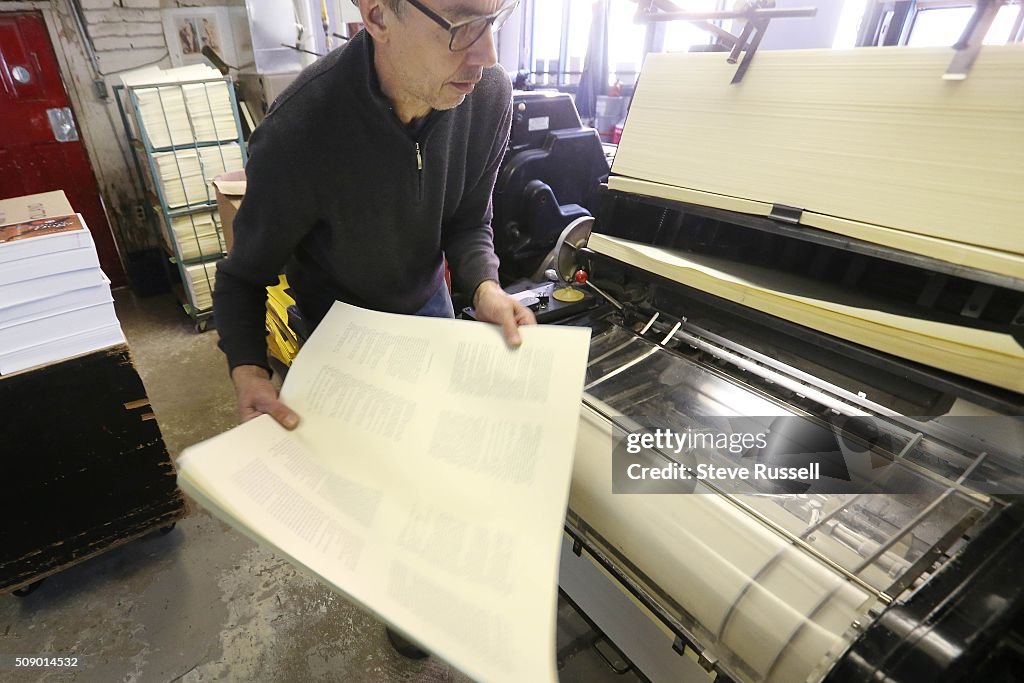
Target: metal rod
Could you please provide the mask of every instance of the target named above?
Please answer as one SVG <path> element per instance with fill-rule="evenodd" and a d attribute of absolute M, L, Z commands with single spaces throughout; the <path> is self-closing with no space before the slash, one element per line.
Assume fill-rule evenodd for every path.
<path fill-rule="evenodd" d="M 588 367 L 592 366 L 597 363 L 617 353 L 642 338 L 645 333 L 652 327 L 659 316 L 659 312 L 655 312 L 647 322 L 639 333 L 631 333 L 627 330 L 627 334 L 631 335 L 627 340 L 608 351 L 593 359 L 588 361 Z M 613 327 L 616 329 L 624 329 L 617 326 Z"/>
<path fill-rule="evenodd" d="M 664 349 L 664 344 L 668 342 L 679 328 L 682 323 L 678 321 L 670 332 L 664 338 L 659 345 L 654 346 L 646 352 L 632 360 L 602 376 L 584 387 L 585 391 L 619 374 L 641 362 L 658 351 Z"/>
<path fill-rule="evenodd" d="M 921 441 L 924 435 L 920 432 L 917 432 L 908 442 L 897 456 L 898 459 L 905 458 L 907 454 L 911 452 Z"/>
<path fill-rule="evenodd" d="M 768 19 L 753 20 L 746 25 L 753 26 L 752 35 L 748 44 L 744 46 L 745 52 L 744 56 L 737 69 L 731 82 L 733 85 L 741 82 L 752 61 L 754 56 L 767 29 L 769 23 Z"/>
<path fill-rule="evenodd" d="M 887 540 L 883 543 L 870 555 L 857 565 L 855 571 L 859 572 L 871 564 L 889 550 L 901 539 L 915 528 L 944 501 L 953 494 L 954 488 L 949 488 L 944 491 Z M 962 477 L 971 471 L 979 464 L 982 458 L 979 458 L 967 469 Z"/>
<path fill-rule="evenodd" d="M 620 311 L 624 311 L 624 306 L 619 302 L 588 280 L 584 283 L 605 299 Z"/>
<path fill-rule="evenodd" d="M 664 347 L 654 345 L 644 353 L 630 361 L 612 370 L 584 387 L 585 391 L 590 389 L 620 374 L 628 369 L 633 367 L 654 354 Z"/>
<path fill-rule="evenodd" d="M 77 30 L 82 40 L 86 52 L 90 60 L 94 73 L 97 78 L 101 78 L 105 75 L 101 71 L 98 59 L 84 20 L 84 15 L 80 0 L 70 0 Z"/>
<path fill-rule="evenodd" d="M 968 22 L 961 37 L 953 47 L 957 51 L 954 57 L 942 78 L 946 80 L 965 80 L 982 46 L 984 38 L 992 24 L 1002 4 L 1002 0 L 978 0 L 975 10 Z"/>
<path fill-rule="evenodd" d="M 603 360 L 617 353 L 638 341 L 641 338 L 633 336 L 624 342 L 616 346 L 610 350 L 593 359 L 588 362 L 588 368 Z"/>
<path fill-rule="evenodd" d="M 817 8 L 811 7 L 795 8 L 755 9 L 739 11 L 683 12 L 651 12 L 640 9 L 636 18 L 638 22 L 657 22 L 681 20 L 694 22 L 699 21 L 727 20 L 744 19 L 751 21 L 759 19 L 814 17 L 817 12 Z"/>
<path fill-rule="evenodd" d="M 786 541 L 802 550 L 848 580 L 887 604 L 892 602 L 893 598 L 820 552 L 808 543 L 754 508 L 709 480 L 703 480 L 702 484 L 725 500 L 768 528 Z M 614 420 L 584 394 L 582 403 L 611 424 L 615 424 Z M 649 449 L 669 459 L 667 455 L 658 449 Z M 662 347 L 654 347 L 654 351 Z"/>
<path fill-rule="evenodd" d="M 659 312 L 655 312 L 638 334 L 642 336 L 650 330 L 657 320 L 659 316 Z"/>
<path fill-rule="evenodd" d="M 746 48 L 751 34 L 755 27 L 754 22 L 747 21 L 744 25 L 739 35 L 736 39 L 726 60 L 730 64 L 735 64 L 737 61 L 741 52 Z"/>
<path fill-rule="evenodd" d="M 755 508 L 739 500 L 733 495 L 719 489 L 719 493 L 728 501 L 757 519 L 795 546 L 803 550 L 824 563 L 838 573 L 887 604 L 891 603 L 893 599 L 889 594 L 875 587 L 859 576 L 843 567 L 838 563 L 824 555 L 808 543 L 772 520 L 758 512 Z M 713 489 L 717 487 L 705 481 L 703 483 Z"/>

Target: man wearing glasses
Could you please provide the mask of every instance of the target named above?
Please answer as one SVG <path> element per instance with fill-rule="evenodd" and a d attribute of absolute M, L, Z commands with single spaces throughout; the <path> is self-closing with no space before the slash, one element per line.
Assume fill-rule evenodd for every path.
<path fill-rule="evenodd" d="M 309 66 L 275 102 L 250 141 L 246 194 L 234 222 L 235 241 L 230 255 L 218 264 L 215 295 L 216 324 L 238 396 L 241 420 L 268 413 L 289 429 L 300 419 L 279 398 L 269 379 L 264 326 L 266 287 L 284 269 L 301 312 L 315 326 L 336 299 L 382 311 L 448 317 L 454 316 L 444 277 L 444 258 L 464 291 L 472 292 L 478 318 L 500 325 L 509 345 L 519 345 L 518 325 L 535 323 L 534 315 L 500 290 L 492 241 L 490 196 L 510 130 L 512 89 L 506 73 L 497 65 L 494 32 L 512 14 L 519 0 L 356 0 L 366 27 L 345 45 Z"/>
<path fill-rule="evenodd" d="M 442 317 L 454 316 L 442 269 L 445 257 L 465 292 L 472 292 L 478 318 L 500 325 L 509 345 L 519 345 L 518 325 L 535 323 L 534 315 L 500 290 L 492 241 L 490 196 L 509 135 L 511 116 L 511 84 L 497 62 L 493 34 L 514 10 L 519 0 L 356 0 L 366 28 L 345 45 L 309 66 L 275 102 L 250 141 L 246 194 L 234 222 L 235 241 L 230 255 L 218 264 L 215 297 L 217 327 L 237 393 L 242 421 L 267 413 L 287 428 L 294 428 L 300 418 L 280 401 L 269 379 L 264 326 L 266 291 L 284 267 L 301 312 L 315 326 L 336 299 L 377 310 Z M 389 630 L 389 638 L 401 654 L 416 658 L 427 655 Z"/>

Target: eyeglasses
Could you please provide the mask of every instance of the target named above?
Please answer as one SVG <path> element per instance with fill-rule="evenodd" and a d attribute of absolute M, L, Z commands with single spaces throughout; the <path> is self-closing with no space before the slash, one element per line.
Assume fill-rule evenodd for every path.
<path fill-rule="evenodd" d="M 406 0 L 413 6 L 450 34 L 449 49 L 454 52 L 464 51 L 476 43 L 489 28 L 495 32 L 501 28 L 518 6 L 520 0 L 513 0 L 497 11 L 491 14 L 472 18 L 456 22 L 449 21 L 432 10 L 418 0 Z"/>

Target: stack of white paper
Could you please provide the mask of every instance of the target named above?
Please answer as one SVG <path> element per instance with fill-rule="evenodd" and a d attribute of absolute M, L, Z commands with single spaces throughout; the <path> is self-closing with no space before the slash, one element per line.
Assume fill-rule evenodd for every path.
<path fill-rule="evenodd" d="M 225 172 L 242 170 L 243 166 L 240 146 L 236 143 L 195 148 L 188 148 L 152 154 L 158 176 L 154 180 L 162 189 L 167 206 L 172 209 L 209 202 L 215 199 L 214 189 L 209 185 L 213 178 Z"/>
<path fill-rule="evenodd" d="M 295 432 L 288 432 L 266 415 L 185 451 L 177 465 L 182 488 L 222 518 L 369 609 L 474 679 L 490 683 L 557 682 L 555 640 L 558 564 L 589 341 L 588 329 L 553 326 L 522 327 L 523 346 L 508 350 L 497 327 L 481 323 L 376 313 L 336 303 L 296 358 L 280 395 L 303 419 Z"/>
<path fill-rule="evenodd" d="M 187 260 L 217 256 L 222 256 L 226 250 L 219 217 L 216 211 L 204 211 L 196 213 L 171 218 L 170 233 L 178 246 L 180 258 Z M 165 240 L 168 233 L 164 232 Z M 159 209 L 153 208 L 158 213 Z"/>
<path fill-rule="evenodd" d="M 239 133 L 226 82 L 217 70 L 205 65 L 198 64 L 169 70 L 149 68 L 122 75 L 122 82 L 131 88 L 139 120 L 134 123 L 143 130 L 153 149 L 202 142 L 237 140 Z"/>
<path fill-rule="evenodd" d="M 94 244 L 82 217 L 74 213 L 62 191 L 0 201 L 0 374 L 6 374 L 125 342 L 115 313 L 108 280 L 101 271 Z"/>

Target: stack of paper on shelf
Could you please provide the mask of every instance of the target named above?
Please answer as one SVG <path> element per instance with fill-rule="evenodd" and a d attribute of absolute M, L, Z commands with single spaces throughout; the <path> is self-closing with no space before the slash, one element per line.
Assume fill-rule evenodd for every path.
<path fill-rule="evenodd" d="M 172 217 L 170 231 L 165 231 L 163 235 L 173 253 L 173 247 L 170 243 L 169 234 L 173 234 L 173 241 L 177 244 L 180 258 L 186 260 L 201 258 L 219 257 L 223 255 L 226 250 L 219 217 L 216 211 L 203 211 L 195 213 Z M 159 213 L 159 209 L 154 206 L 154 212 Z"/>
<path fill-rule="evenodd" d="M 1024 392 L 1024 349 L 1010 334 L 970 328 L 878 310 L 877 303 L 816 281 L 809 283 L 796 275 L 708 256 L 681 252 L 594 233 L 587 244 L 594 251 L 683 284 L 772 315 L 873 348 L 1018 392 Z"/>
<path fill-rule="evenodd" d="M 183 268 L 184 284 L 189 293 L 189 299 L 198 311 L 206 311 L 213 307 L 212 296 L 216 274 L 216 262 L 206 262 L 187 266 Z"/>
<path fill-rule="evenodd" d="M 239 133 L 226 81 L 218 71 L 206 65 L 199 64 L 166 70 L 153 67 L 122 74 L 122 81 L 134 95 L 137 114 L 151 147 L 159 148 L 203 142 L 212 142 L 238 139 Z"/>
<path fill-rule="evenodd" d="M 94 243 L 81 215 L 75 214 L 63 193 L 59 191 L 0 201 L 0 374 L 7 374 L 125 342 L 115 313 L 108 280 L 101 271 Z"/>
<path fill-rule="evenodd" d="M 279 278 L 279 285 L 267 288 L 267 303 L 266 324 L 268 332 L 267 343 L 270 354 L 286 366 L 290 366 L 299 350 L 298 337 L 288 324 L 288 307 L 294 305 L 295 301 L 288 292 L 288 282 L 286 276 L 282 274 Z"/>
<path fill-rule="evenodd" d="M 155 153 L 153 159 L 156 166 L 157 176 L 154 180 L 162 189 L 166 203 L 170 209 L 210 202 L 215 199 L 215 192 L 210 184 L 214 177 L 226 172 L 242 170 L 243 166 L 241 150 L 237 142 L 221 145 L 185 148 L 172 151 Z"/>
<path fill-rule="evenodd" d="M 803 210 L 799 223 L 978 269 L 1019 277 L 1024 273 L 1024 192 L 1024 45 L 984 46 L 965 81 L 942 80 L 952 54 L 949 49 L 886 47 L 868 49 L 761 51 L 740 84 L 729 84 L 736 67 L 716 53 L 651 54 L 646 61 L 613 165 L 609 188 L 765 215 L 776 204 Z"/>

